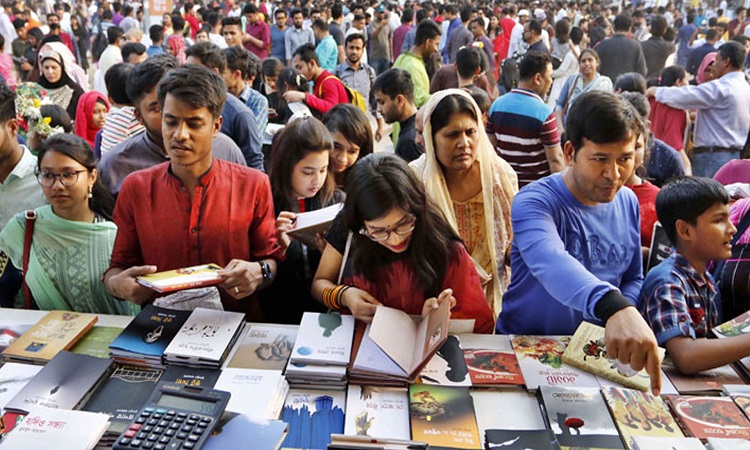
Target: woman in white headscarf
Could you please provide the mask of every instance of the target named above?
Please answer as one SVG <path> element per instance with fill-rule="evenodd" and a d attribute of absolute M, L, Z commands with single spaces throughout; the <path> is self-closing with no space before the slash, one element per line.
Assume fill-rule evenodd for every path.
<path fill-rule="evenodd" d="M 485 132 L 481 111 L 468 93 L 459 89 L 449 89 L 433 94 L 425 106 L 423 134 L 425 145 L 425 153 L 411 164 L 425 184 L 428 197 L 437 204 L 451 225 L 463 240 L 480 276 L 487 300 L 496 318 L 501 310 L 502 296 L 509 280 L 508 258 L 512 236 L 510 213 L 511 203 L 518 190 L 517 176 L 509 164 L 497 156 Z"/>
<path fill-rule="evenodd" d="M 46 90 L 48 98 L 55 104 L 66 110 L 71 118 L 75 121 L 76 110 L 79 98 L 89 87 L 85 71 L 76 63 L 73 55 L 65 44 L 58 42 L 48 42 L 41 47 L 37 57 L 40 75 L 39 84 Z"/>

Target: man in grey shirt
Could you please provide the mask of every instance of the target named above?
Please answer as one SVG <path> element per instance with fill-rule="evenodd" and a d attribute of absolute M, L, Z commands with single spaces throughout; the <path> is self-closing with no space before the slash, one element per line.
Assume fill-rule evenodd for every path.
<path fill-rule="evenodd" d="M 145 131 L 138 134 L 119 144 L 104 155 L 98 165 L 99 176 L 104 184 L 114 195 L 118 194 L 123 181 L 130 173 L 151 167 L 169 160 L 164 147 L 161 124 L 162 116 L 157 97 L 157 84 L 168 71 L 179 67 L 175 58 L 169 55 L 157 55 L 136 66 L 128 76 L 127 94 L 134 105 L 136 118 L 145 126 Z M 213 155 L 218 158 L 246 166 L 245 160 L 238 146 L 227 136 L 220 133 L 213 139 L 212 146 Z"/>
<path fill-rule="evenodd" d="M 293 9 L 292 14 L 293 26 L 288 28 L 285 33 L 285 42 L 286 64 L 289 68 L 295 50 L 302 45 L 308 43 L 315 45 L 315 38 L 313 30 L 304 26 L 304 19 L 303 12 L 299 9 Z"/>

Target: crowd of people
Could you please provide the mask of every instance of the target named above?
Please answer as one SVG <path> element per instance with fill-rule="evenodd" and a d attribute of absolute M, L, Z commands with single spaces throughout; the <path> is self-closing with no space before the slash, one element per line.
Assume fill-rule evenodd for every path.
<path fill-rule="evenodd" d="M 139 276 L 207 263 L 220 264 L 218 294 L 225 309 L 244 312 L 247 320 L 297 324 L 305 311 L 337 310 L 370 322 L 379 304 L 419 315 L 450 301 L 453 318 L 471 319 L 477 333 L 572 334 L 583 320 L 605 325 L 609 355 L 651 373 L 654 392 L 660 389 L 658 345 L 666 348 L 680 370 L 690 374 L 750 355 L 750 337 L 709 340 L 710 328 L 750 308 L 750 261 L 739 254 L 750 241 L 750 164 L 747 159 L 750 128 L 750 85 L 745 74 L 750 32 L 744 6 L 736 6 L 729 20 L 726 5 L 646 2 L 437 2 L 366 1 L 182 2 L 152 25 L 140 5 L 107 1 L 26 5 L 22 0 L 5 4 L 0 17 L 0 292 L 0 306 L 132 314 L 158 296 L 137 281 Z M 327 232 L 308 245 L 290 237 L 299 215 L 339 203 L 344 207 Z M 670 257 L 646 273 L 655 222 L 659 221 L 674 248 Z"/>

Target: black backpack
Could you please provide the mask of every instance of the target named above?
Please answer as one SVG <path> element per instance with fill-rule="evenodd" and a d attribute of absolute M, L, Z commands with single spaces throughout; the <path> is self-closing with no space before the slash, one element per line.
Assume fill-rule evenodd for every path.
<path fill-rule="evenodd" d="M 108 46 L 108 40 L 107 33 L 102 30 L 101 23 L 98 26 L 98 31 L 91 46 L 92 58 L 94 62 L 98 62 L 102 54 Z"/>

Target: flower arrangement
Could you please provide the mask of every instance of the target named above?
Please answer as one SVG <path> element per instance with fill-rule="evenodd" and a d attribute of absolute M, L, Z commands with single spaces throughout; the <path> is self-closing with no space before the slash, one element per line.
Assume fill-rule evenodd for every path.
<path fill-rule="evenodd" d="M 17 118 L 23 131 L 24 139 L 26 133 L 32 132 L 38 135 L 44 139 L 58 133 L 64 133 L 63 127 L 59 126 L 51 127 L 51 117 L 42 117 L 41 110 L 41 106 L 48 104 L 52 104 L 47 97 L 46 91 L 38 84 L 30 82 L 26 82 L 16 86 L 16 98 L 15 102 L 16 106 Z"/>

